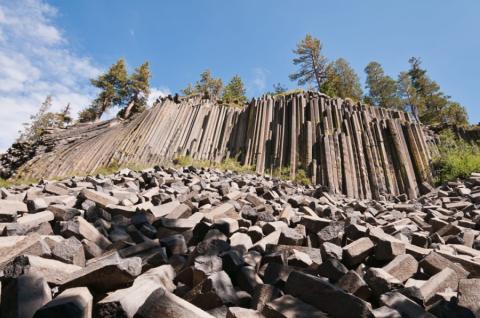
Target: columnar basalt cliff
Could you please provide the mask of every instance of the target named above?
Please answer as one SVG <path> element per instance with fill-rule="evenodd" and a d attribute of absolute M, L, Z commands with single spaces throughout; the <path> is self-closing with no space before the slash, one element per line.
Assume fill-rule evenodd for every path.
<path fill-rule="evenodd" d="M 161 164 L 180 156 L 188 155 L 195 159 L 219 162 L 229 157 L 237 158 L 243 164 L 255 166 L 258 173 L 267 174 L 280 168 L 288 167 L 293 178 L 300 168 L 306 171 L 313 183 L 323 185 L 328 191 L 358 198 L 380 198 L 384 195 L 406 194 L 409 198 L 416 198 L 432 182 L 429 165 L 432 144 L 425 135 L 422 126 L 411 118 L 406 112 L 354 104 L 347 100 L 336 99 L 314 92 L 278 96 L 266 96 L 253 100 L 243 109 L 223 106 L 213 101 L 196 98 L 177 101 L 167 98 L 160 101 L 152 108 L 128 121 L 111 120 L 99 123 L 77 125 L 68 129 L 48 134 L 42 140 L 42 146 L 30 160 L 21 166 L 19 174 L 26 177 L 50 177 L 93 172 L 98 168 L 115 162 L 121 165 L 129 163 L 152 165 Z"/>

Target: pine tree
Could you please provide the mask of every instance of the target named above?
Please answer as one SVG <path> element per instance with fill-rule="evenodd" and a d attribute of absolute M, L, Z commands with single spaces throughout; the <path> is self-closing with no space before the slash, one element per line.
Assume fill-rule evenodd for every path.
<path fill-rule="evenodd" d="M 129 118 L 132 114 L 139 113 L 145 110 L 149 94 L 150 94 L 150 78 L 151 76 L 148 62 L 146 62 L 136 69 L 134 73 L 129 76 L 126 87 L 126 91 L 125 95 L 127 103 L 126 107 L 119 112 L 118 117 Z"/>
<path fill-rule="evenodd" d="M 377 62 L 370 62 L 365 69 L 367 75 L 366 84 L 368 91 L 365 100 L 366 103 L 381 107 L 402 109 L 402 103 L 397 93 L 397 83 L 389 76 L 385 74 L 381 65 Z"/>
<path fill-rule="evenodd" d="M 468 125 L 468 115 L 465 108 L 457 102 L 449 102 L 447 106 L 441 111 L 441 122 L 444 123 L 461 127 L 464 127 Z"/>
<path fill-rule="evenodd" d="M 246 91 L 242 80 L 239 75 L 235 75 L 227 85 L 225 86 L 223 94 L 223 100 L 228 103 L 233 103 L 237 104 L 242 105 L 247 101 L 247 99 L 245 95 Z"/>
<path fill-rule="evenodd" d="M 331 96 L 343 98 L 350 98 L 357 101 L 361 100 L 363 94 L 358 76 L 345 59 L 340 58 L 326 66 L 326 79 L 321 87 L 321 92 Z"/>
<path fill-rule="evenodd" d="M 299 85 L 304 86 L 302 85 L 314 83 L 314 84 L 319 91 L 326 78 L 327 59 L 321 54 L 322 45 L 319 39 L 312 37 L 309 33 L 297 44 L 297 48 L 292 52 L 298 56 L 293 59 L 294 65 L 299 65 L 299 70 L 295 73 L 290 74 L 289 77 L 292 81 L 297 81 Z"/>
<path fill-rule="evenodd" d="M 425 124 L 436 124 L 447 123 L 462 126 L 469 124 L 465 108 L 458 103 L 450 100 L 450 96 L 445 95 L 441 90 L 439 85 L 428 76 L 426 70 L 421 67 L 422 62 L 419 58 L 413 57 L 409 59 L 410 67 L 407 73 L 402 74 L 402 83 L 400 91 L 403 98 L 407 100 L 404 87 L 408 87 L 409 95 L 408 102 L 411 106 L 413 113 L 418 114 L 418 118 Z"/>
<path fill-rule="evenodd" d="M 419 118 L 419 114 L 418 110 L 419 106 L 419 100 L 417 92 L 413 85 L 408 72 L 401 72 L 398 77 L 397 86 L 398 94 L 402 102 L 403 107 L 406 111 L 408 108 L 413 115 L 417 120 Z"/>
<path fill-rule="evenodd" d="M 119 59 L 115 64 L 110 67 L 108 71 L 97 78 L 91 80 L 92 85 L 100 89 L 100 91 L 94 103 L 96 115 L 95 119 L 98 120 L 106 110 L 114 106 L 122 106 L 126 95 L 128 94 L 127 89 L 127 83 L 128 77 L 124 59 Z M 89 109 L 89 113 L 93 113 L 93 109 Z"/>
<path fill-rule="evenodd" d="M 213 99 L 216 99 L 220 97 L 223 89 L 223 83 L 221 79 L 212 77 L 211 72 L 212 71 L 208 70 L 203 71 L 200 76 L 200 80 L 196 82 L 195 87 L 196 92 L 209 97 Z"/>
<path fill-rule="evenodd" d="M 72 122 L 72 118 L 70 113 L 70 109 L 71 107 L 69 102 L 65 107 L 58 115 L 59 118 L 59 122 L 62 128 L 63 127 L 71 123 Z"/>
<path fill-rule="evenodd" d="M 97 107 L 94 106 L 96 105 L 92 105 L 80 111 L 78 115 L 78 121 L 81 123 L 93 122 L 94 121 L 98 118 Z"/>
<path fill-rule="evenodd" d="M 181 90 L 182 93 L 186 96 L 190 96 L 196 93 L 195 89 L 192 85 L 192 84 L 189 83 L 187 87 L 186 88 Z"/>
<path fill-rule="evenodd" d="M 52 128 L 63 128 L 69 119 L 68 114 L 69 110 L 69 106 L 61 112 L 57 113 L 49 111 L 51 110 L 53 98 L 50 94 L 41 105 L 38 111 L 35 115 L 30 116 L 30 123 L 23 123 L 24 129 L 20 133 L 18 140 L 24 142 L 35 142 L 44 134 L 47 129 Z"/>

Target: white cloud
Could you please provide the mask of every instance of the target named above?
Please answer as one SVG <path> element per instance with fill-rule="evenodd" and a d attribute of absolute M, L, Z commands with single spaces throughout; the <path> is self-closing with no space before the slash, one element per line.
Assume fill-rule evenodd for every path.
<path fill-rule="evenodd" d="M 164 97 L 171 94 L 171 91 L 167 88 L 162 87 L 160 88 L 153 88 L 155 87 L 151 88 L 150 94 L 147 103 L 147 105 L 151 107 L 154 103 L 159 97 Z"/>
<path fill-rule="evenodd" d="M 30 115 L 34 114 L 47 95 L 53 95 L 53 110 L 58 111 L 70 102 L 73 116 L 82 108 L 88 105 L 95 92 L 89 83 L 89 79 L 99 74 L 100 70 L 86 57 L 79 56 L 71 50 L 65 37 L 61 30 L 53 22 L 58 10 L 41 0 L 0 0 L 0 151 L 5 150 L 16 138 L 18 130 L 22 128 L 22 123 L 28 121 Z"/>
<path fill-rule="evenodd" d="M 257 67 L 252 70 L 252 76 L 247 82 L 247 89 L 248 95 L 253 96 L 257 96 L 262 94 L 265 93 L 267 81 L 267 76 L 269 72 L 269 71 L 265 69 L 260 67 Z"/>

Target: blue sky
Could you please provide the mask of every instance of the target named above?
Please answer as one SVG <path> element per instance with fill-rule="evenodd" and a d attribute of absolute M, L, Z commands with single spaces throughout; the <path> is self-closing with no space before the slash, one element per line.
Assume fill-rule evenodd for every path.
<path fill-rule="evenodd" d="M 480 1 L 383 1 L 361 1 L 241 0 L 170 1 L 84 0 L 80 1 L 48 0 L 0 0 L 0 126 L 0 150 L 5 149 L 12 141 L 22 121 L 35 111 L 47 94 L 54 94 L 54 107 L 59 108 L 70 101 L 75 111 L 88 104 L 96 93 L 88 84 L 88 79 L 106 68 L 120 57 L 124 57 L 131 69 L 146 60 L 150 62 L 153 74 L 152 85 L 155 95 L 178 91 L 197 79 L 200 72 L 208 68 L 226 81 L 237 73 L 245 80 L 249 97 L 260 95 L 278 82 L 292 88 L 296 86 L 287 77 L 295 68 L 292 64 L 292 48 L 308 32 L 322 40 L 325 55 L 331 60 L 341 57 L 346 58 L 364 81 L 364 67 L 373 59 L 382 64 L 387 74 L 396 78 L 399 72 L 408 68 L 408 59 L 412 56 L 420 56 L 430 76 L 439 83 L 444 92 L 467 107 L 471 123 L 480 122 L 479 78 L 480 66 L 478 59 L 480 48 Z"/>

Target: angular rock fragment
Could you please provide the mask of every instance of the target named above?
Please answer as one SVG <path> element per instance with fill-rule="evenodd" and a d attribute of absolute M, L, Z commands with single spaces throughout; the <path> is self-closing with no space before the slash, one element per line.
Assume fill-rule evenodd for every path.
<path fill-rule="evenodd" d="M 352 294 L 364 300 L 368 301 L 371 293 L 371 289 L 370 288 L 365 281 L 356 271 L 350 270 L 344 275 L 339 279 L 336 285 L 341 288 L 347 292 Z"/>
<path fill-rule="evenodd" d="M 78 287 L 65 290 L 37 311 L 33 317 L 36 318 L 61 318 L 65 317 L 80 318 L 88 318 L 92 317 L 93 298 L 87 287 Z"/>
<path fill-rule="evenodd" d="M 383 268 L 384 271 L 397 278 L 400 282 L 404 282 L 411 277 L 417 272 L 418 268 L 418 263 L 413 256 L 407 254 L 399 255 L 386 265 Z"/>
<path fill-rule="evenodd" d="M 132 282 L 141 272 L 142 265 L 140 258 L 136 257 L 121 259 L 118 255 L 107 258 L 96 260 L 90 263 L 84 268 L 73 273 L 61 283 L 60 289 L 63 290 L 74 287 L 78 287 L 85 286 L 92 290 L 99 292 L 111 291 L 115 289 L 123 287 L 124 285 Z"/>
<path fill-rule="evenodd" d="M 33 317 L 36 311 L 49 302 L 52 298 L 51 292 L 46 280 L 40 274 L 25 274 L 9 282 L 6 286 L 2 287 L 0 312 L 2 317 L 11 317 L 28 318 Z"/>
<path fill-rule="evenodd" d="M 328 317 L 325 313 L 293 296 L 289 295 L 285 295 L 279 298 L 278 298 L 273 301 L 266 304 L 261 313 L 267 318 L 308 318 L 312 317 L 317 318 L 324 318 Z"/>
<path fill-rule="evenodd" d="M 174 317 L 189 318 L 193 317 L 204 318 L 215 318 L 211 315 L 187 301 L 169 292 L 162 288 L 159 288 L 150 294 L 150 295 L 141 306 L 134 317 L 137 318 L 166 317 Z"/>
<path fill-rule="evenodd" d="M 365 237 L 366 238 L 361 238 L 343 247 L 343 258 L 346 263 L 351 266 L 358 265 L 360 263 L 370 254 L 374 247 L 374 243 L 370 239 Z"/>
<path fill-rule="evenodd" d="M 469 309 L 476 317 L 480 317 L 480 279 L 460 279 L 458 286 L 458 305 Z"/>
<path fill-rule="evenodd" d="M 52 255 L 53 257 L 66 263 L 77 265 L 83 267 L 85 266 L 85 255 L 82 243 L 75 237 L 71 237 L 61 242 L 56 244 L 52 250 Z"/>
<path fill-rule="evenodd" d="M 286 293 L 290 294 L 326 313 L 335 317 L 371 317 L 372 313 L 370 305 L 366 302 L 357 297 L 347 293 L 341 289 L 331 284 L 311 275 L 295 271 L 290 274 L 285 287 Z"/>
<path fill-rule="evenodd" d="M 223 304 L 230 305 L 234 305 L 238 303 L 238 299 L 229 276 L 225 272 L 221 271 L 213 274 L 196 286 L 185 295 L 184 298 L 191 303 L 205 310 L 212 309 Z"/>
<path fill-rule="evenodd" d="M 169 292 L 173 291 L 175 287 L 173 280 L 175 273 L 173 267 L 169 265 L 163 265 L 159 267 L 151 269 L 135 279 L 131 287 L 117 290 L 111 293 L 105 298 L 98 303 L 98 317 L 133 317 L 151 294 L 158 289 L 162 288 Z"/>
<path fill-rule="evenodd" d="M 435 316 L 429 313 L 418 304 L 412 300 L 398 292 L 390 292 L 383 294 L 380 298 L 380 303 L 397 311 L 404 317 L 412 317 L 431 318 L 435 318 Z"/>
<path fill-rule="evenodd" d="M 82 197 L 86 199 L 94 202 L 100 206 L 100 207 L 105 208 L 109 205 L 118 205 L 121 201 L 116 198 L 107 194 L 89 189 L 83 189 L 81 192 Z"/>
<path fill-rule="evenodd" d="M 436 295 L 436 293 L 445 291 L 448 288 L 453 289 L 457 288 L 459 279 L 455 271 L 449 268 L 445 268 L 445 269 L 429 278 L 426 282 L 419 287 L 409 287 L 403 292 L 423 303 L 424 304 L 428 304 L 431 299 Z"/>

